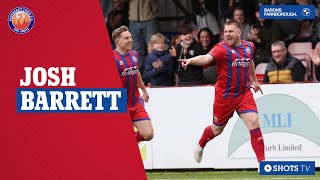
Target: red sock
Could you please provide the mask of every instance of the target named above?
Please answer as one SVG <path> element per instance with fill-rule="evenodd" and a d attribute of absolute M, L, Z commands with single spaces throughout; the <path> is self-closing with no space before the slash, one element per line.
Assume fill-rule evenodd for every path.
<path fill-rule="evenodd" d="M 251 143 L 254 151 L 256 155 L 258 162 L 265 160 L 264 143 L 263 136 L 262 136 L 260 128 L 255 128 L 257 129 L 250 130 L 251 139 Z"/>
<path fill-rule="evenodd" d="M 208 142 L 214 138 L 215 136 L 212 130 L 211 126 L 207 126 L 209 127 L 206 127 L 200 140 L 199 141 L 199 145 L 204 148 L 207 143 Z"/>
<path fill-rule="evenodd" d="M 146 140 L 141 136 L 139 132 L 137 131 L 135 134 L 137 142 L 144 141 Z"/>

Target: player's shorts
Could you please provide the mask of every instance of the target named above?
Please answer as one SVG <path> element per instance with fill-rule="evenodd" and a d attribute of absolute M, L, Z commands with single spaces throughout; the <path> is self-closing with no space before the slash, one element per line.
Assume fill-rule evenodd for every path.
<path fill-rule="evenodd" d="M 215 100 L 214 104 L 213 113 L 214 116 L 213 123 L 218 126 L 222 126 L 226 124 L 231 117 L 233 116 L 235 110 L 238 114 L 252 112 L 258 112 L 257 109 L 252 93 L 249 89 L 242 95 L 237 96 L 239 97 L 233 98 L 229 98 L 219 97 L 215 96 Z"/>
<path fill-rule="evenodd" d="M 128 111 L 130 114 L 132 122 L 134 122 L 146 120 L 150 120 L 149 116 L 144 107 L 143 104 L 139 103 L 137 103 L 133 106 L 128 106 Z"/>

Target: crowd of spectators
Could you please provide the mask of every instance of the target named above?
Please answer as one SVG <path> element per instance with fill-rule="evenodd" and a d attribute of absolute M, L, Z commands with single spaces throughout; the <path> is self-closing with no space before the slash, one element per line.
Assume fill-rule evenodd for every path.
<path fill-rule="evenodd" d="M 113 0 L 113 5 L 114 9 L 108 13 L 106 25 L 110 36 L 113 30 L 123 25 L 128 26 L 132 35 L 133 43 L 133 49 L 137 51 L 139 55 L 139 69 L 142 75 L 145 85 L 156 86 L 191 85 L 211 84 L 215 83 L 218 75 L 214 65 L 201 67 L 193 66 L 183 69 L 177 59 L 190 58 L 199 55 L 206 54 L 218 43 L 223 41 L 223 24 L 231 19 L 238 21 L 242 26 L 242 39 L 253 42 L 256 47 L 254 57 L 254 61 L 256 66 L 261 63 L 268 63 L 263 81 L 268 83 L 279 82 L 287 83 L 290 82 L 301 82 L 305 81 L 306 69 L 299 59 L 293 58 L 287 50 L 288 45 L 293 42 L 313 42 L 314 46 L 314 53 L 312 57 L 312 66 L 311 70 L 314 75 L 313 81 L 320 81 L 320 46 L 315 46 L 319 42 L 320 18 L 319 10 L 320 8 L 320 0 L 257 0 L 253 1 L 245 0 L 190 0 L 192 5 L 192 13 L 197 24 L 181 24 L 177 29 L 177 33 L 171 37 L 164 37 L 163 32 L 159 32 L 158 5 L 158 0 Z M 262 4 L 267 5 L 315 5 L 316 9 L 316 19 L 312 20 L 268 20 L 260 18 L 259 6 Z M 274 75 L 283 74 L 280 78 Z M 198 32 L 195 36 L 193 32 Z M 111 37 L 110 39 L 114 47 Z"/>

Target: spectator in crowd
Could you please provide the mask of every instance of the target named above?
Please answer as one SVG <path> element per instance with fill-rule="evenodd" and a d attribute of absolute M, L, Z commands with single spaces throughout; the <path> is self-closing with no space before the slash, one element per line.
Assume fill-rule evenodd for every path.
<path fill-rule="evenodd" d="M 149 83 L 150 80 L 146 77 L 144 71 L 145 59 L 147 55 L 147 47 L 149 42 L 152 35 L 158 32 L 158 0 L 129 0 L 129 28 L 132 35 L 133 43 L 133 49 L 137 51 L 140 56 L 139 63 L 139 70 L 142 74 L 143 82 L 144 80 L 145 85 Z"/>
<path fill-rule="evenodd" d="M 288 45 L 292 42 L 294 42 L 297 35 L 299 34 L 300 30 L 300 24 L 299 20 L 295 19 L 277 19 L 273 21 L 277 22 L 280 25 L 282 30 L 284 34 L 284 42 Z M 272 0 L 271 3 L 273 5 L 296 5 L 296 0 Z"/>
<path fill-rule="evenodd" d="M 215 37 L 212 32 L 209 28 L 205 27 L 205 28 L 200 29 L 197 35 L 197 37 L 199 41 L 198 45 L 196 45 L 200 48 L 198 50 L 201 55 L 207 54 L 210 51 L 213 46 L 217 44 L 214 40 Z"/>
<path fill-rule="evenodd" d="M 233 11 L 233 10 L 235 6 L 235 0 L 218 0 L 219 7 L 219 11 L 222 16 L 224 21 L 226 21 L 232 19 Z"/>
<path fill-rule="evenodd" d="M 244 8 L 246 13 L 246 18 L 247 22 L 253 23 L 255 19 L 255 10 L 259 4 L 266 2 L 269 4 L 270 4 L 270 1 L 268 0 L 234 0 L 235 2 L 235 6 L 240 6 Z"/>
<path fill-rule="evenodd" d="M 234 9 L 237 7 L 245 7 L 246 11 L 246 21 L 249 22 L 254 22 L 254 11 L 259 4 L 266 2 L 270 4 L 270 0 L 218 0 L 219 14 L 221 18 L 222 16 L 223 23 L 233 18 Z"/>
<path fill-rule="evenodd" d="M 315 49 L 315 53 L 312 58 L 313 63 L 315 67 L 315 72 L 316 80 L 320 81 L 320 47 Z"/>
<path fill-rule="evenodd" d="M 251 29 L 250 24 L 247 22 L 244 8 L 240 6 L 239 6 L 235 7 L 235 8 L 233 12 L 233 19 L 241 24 L 242 30 L 241 39 L 244 40 L 249 40 L 249 39 L 248 35 Z"/>
<path fill-rule="evenodd" d="M 115 9 L 111 11 L 108 15 L 108 18 L 106 24 L 110 40 L 112 44 L 113 49 L 115 49 L 115 44 L 112 39 L 112 32 L 117 28 L 123 25 L 128 26 L 129 22 L 128 17 L 128 9 L 129 7 L 127 1 L 119 0 L 113 0 L 113 4 Z"/>
<path fill-rule="evenodd" d="M 179 43 L 180 45 L 181 41 L 180 36 L 178 35 L 174 35 L 171 39 L 170 44 L 170 48 L 174 48 L 172 47 L 176 48 Z"/>
<path fill-rule="evenodd" d="M 257 19 L 256 23 L 252 26 L 251 27 L 250 33 L 248 35 L 249 39 L 255 44 L 256 50 L 254 56 L 254 61 L 256 66 L 260 63 L 268 63 L 270 60 L 272 56 L 271 51 L 271 44 L 276 41 L 281 40 L 283 40 L 283 35 L 282 30 L 279 24 L 271 20 L 266 19 L 262 19 L 260 18 L 260 14 L 259 7 L 255 12 L 256 19 Z"/>
<path fill-rule="evenodd" d="M 114 9 L 113 1 L 107 0 L 100 0 L 100 4 L 102 9 L 103 17 L 104 15 L 105 23 L 106 23 L 108 18 L 108 14 Z"/>
<path fill-rule="evenodd" d="M 212 32 L 209 28 L 203 28 L 198 32 L 198 36 L 199 42 L 197 46 L 197 50 L 195 51 L 198 51 L 200 55 L 204 55 L 208 53 L 216 43 L 215 44 L 214 38 L 220 38 L 215 36 L 214 36 Z M 204 84 L 215 84 L 217 80 L 217 75 L 216 68 L 215 64 L 211 64 L 209 65 L 203 66 L 203 76 Z"/>
<path fill-rule="evenodd" d="M 171 39 L 170 44 L 170 48 L 169 50 L 171 55 L 175 57 L 176 55 L 177 54 L 172 55 L 172 52 L 176 53 L 175 49 L 177 48 L 178 44 L 181 44 L 182 40 L 180 39 L 180 35 L 174 35 Z M 175 84 L 178 84 L 179 79 L 177 73 L 174 73 L 175 80 Z M 174 69 L 175 71 L 175 68 Z"/>
<path fill-rule="evenodd" d="M 173 59 L 175 74 L 176 72 L 178 80 L 178 85 L 199 85 L 203 84 L 203 76 L 202 67 L 192 65 L 187 68 L 186 69 L 182 68 L 181 63 L 177 60 L 180 59 L 184 59 L 193 57 L 198 56 L 200 52 L 197 51 L 197 42 L 193 37 L 192 33 L 192 29 L 189 25 L 184 24 L 180 26 L 178 31 L 179 33 L 180 38 L 182 41 L 181 43 L 177 45 L 177 48 L 172 48 L 171 54 L 174 58 Z"/>
<path fill-rule="evenodd" d="M 174 74 L 173 65 L 172 61 L 171 56 L 168 50 L 165 50 L 165 37 L 164 35 L 160 33 L 156 33 L 151 37 L 150 44 L 152 48 L 153 51 L 146 57 L 146 75 L 151 81 L 151 86 L 171 86 L 175 85 L 174 78 Z"/>
<path fill-rule="evenodd" d="M 288 52 L 284 42 L 282 41 L 276 41 L 271 45 L 272 57 L 266 68 L 265 74 L 264 77 L 263 82 L 278 83 L 278 82 L 283 83 L 288 83 L 295 82 L 304 81 L 306 72 L 306 68 L 305 67 L 300 60 L 297 59 L 291 56 L 289 52 Z"/>
<path fill-rule="evenodd" d="M 213 39 L 215 44 L 219 43 L 220 33 L 219 21 L 218 16 L 218 1 L 206 0 L 192 0 L 192 6 L 194 15 L 195 13 L 197 24 L 198 30 L 199 30 L 206 27 L 210 29 L 214 35 Z"/>

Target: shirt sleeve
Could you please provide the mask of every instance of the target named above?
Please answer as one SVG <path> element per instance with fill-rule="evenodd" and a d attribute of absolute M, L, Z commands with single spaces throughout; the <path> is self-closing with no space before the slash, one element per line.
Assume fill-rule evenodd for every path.
<path fill-rule="evenodd" d="M 138 64 L 140 57 L 137 51 L 133 50 L 132 51 L 133 54 L 137 60 L 135 63 L 136 66 L 138 66 Z"/>
<path fill-rule="evenodd" d="M 212 48 L 208 54 L 212 56 L 214 61 L 212 61 L 212 63 L 214 62 L 219 63 L 219 60 L 220 62 L 223 56 L 223 51 L 224 53 L 223 48 L 224 47 L 220 45 L 220 44 L 218 44 Z"/>
<path fill-rule="evenodd" d="M 255 51 L 255 46 L 253 42 L 249 41 L 248 40 L 250 47 L 251 45 L 252 51 L 250 54 L 253 59 Z"/>

